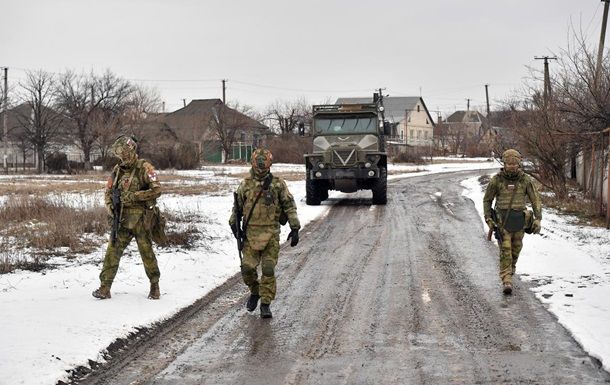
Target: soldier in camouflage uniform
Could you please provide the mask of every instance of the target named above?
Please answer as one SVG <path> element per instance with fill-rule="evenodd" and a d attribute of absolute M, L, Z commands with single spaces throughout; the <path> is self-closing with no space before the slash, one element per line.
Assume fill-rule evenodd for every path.
<path fill-rule="evenodd" d="M 120 159 L 120 163 L 115 166 L 111 176 L 108 180 L 105 192 L 105 203 L 109 216 L 113 219 L 115 215 L 120 215 L 120 224 L 116 234 L 116 242 L 110 241 L 107 248 L 100 277 L 101 286 L 91 294 L 95 297 L 101 299 L 111 298 L 110 289 L 118 269 L 120 259 L 125 249 L 131 241 L 135 237 L 145 270 L 150 282 L 149 299 L 160 299 L 159 281 L 160 273 L 155 255 L 153 251 L 150 229 L 148 224 L 152 221 L 146 220 L 161 193 L 161 187 L 156 173 L 151 163 L 142 159 L 138 159 L 137 152 L 137 144 L 131 136 L 119 136 L 112 147 L 114 154 Z M 119 213 L 113 212 L 112 197 L 112 186 L 118 186 L 120 193 L 121 209 Z"/>
<path fill-rule="evenodd" d="M 512 294 L 512 277 L 515 272 L 516 265 L 522 246 L 522 242 L 525 231 L 536 234 L 540 233 L 541 209 L 540 196 L 531 178 L 520 169 L 521 159 L 520 153 L 512 148 L 504 152 L 502 156 L 504 168 L 492 178 L 486 190 L 483 200 L 485 221 L 491 229 L 496 226 L 500 229 L 503 239 L 500 245 L 500 277 L 502 281 L 504 294 Z M 498 224 L 493 221 L 491 213 L 491 206 L 494 198 Z M 527 199 L 531 204 L 533 212 L 526 209 Z"/>
<path fill-rule="evenodd" d="M 269 306 L 276 294 L 276 279 L 274 275 L 274 270 L 278 260 L 280 227 L 280 216 L 286 215 L 291 231 L 288 237 L 291 241 L 291 246 L 296 246 L 298 242 L 300 225 L 294 200 L 284 180 L 271 174 L 272 155 L 270 151 L 258 148 L 252 155 L 252 166 L 249 177 L 245 178 L 238 187 L 236 204 L 240 207 L 234 207 L 229 223 L 236 238 L 239 231 L 235 225 L 236 221 L 236 213 L 241 213 L 243 217 L 243 223 L 247 224 L 241 269 L 243 281 L 249 288 L 251 293 L 246 305 L 247 311 L 254 311 L 260 298 L 261 303 L 260 310 L 262 318 L 271 318 L 272 314 Z M 260 263 L 262 275 L 259 280 L 257 267 Z"/>

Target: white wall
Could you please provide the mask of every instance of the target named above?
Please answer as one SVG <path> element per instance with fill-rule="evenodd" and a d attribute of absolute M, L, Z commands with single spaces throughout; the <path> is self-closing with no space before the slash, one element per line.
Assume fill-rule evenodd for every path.
<path fill-rule="evenodd" d="M 407 119 L 404 123 L 402 121 L 400 126 L 403 131 L 403 135 L 406 137 L 408 145 L 417 146 L 433 146 L 433 123 L 430 119 L 421 101 L 419 101 L 412 111 L 409 112 Z"/>

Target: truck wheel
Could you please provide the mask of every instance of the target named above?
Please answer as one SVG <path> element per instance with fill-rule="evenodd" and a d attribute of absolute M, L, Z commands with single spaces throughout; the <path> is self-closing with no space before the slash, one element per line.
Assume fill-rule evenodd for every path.
<path fill-rule="evenodd" d="M 372 203 L 378 205 L 385 205 L 387 202 L 387 168 L 380 168 L 380 174 L 379 178 L 372 189 L 373 198 L 372 196 Z"/>
<path fill-rule="evenodd" d="M 320 205 L 321 201 L 321 198 L 319 192 L 318 185 L 317 187 L 313 180 L 307 179 L 306 180 L 306 204 L 309 205 Z"/>
<path fill-rule="evenodd" d="M 327 200 L 329 196 L 328 190 L 329 189 L 321 186 L 320 186 L 318 190 L 321 201 Z"/>

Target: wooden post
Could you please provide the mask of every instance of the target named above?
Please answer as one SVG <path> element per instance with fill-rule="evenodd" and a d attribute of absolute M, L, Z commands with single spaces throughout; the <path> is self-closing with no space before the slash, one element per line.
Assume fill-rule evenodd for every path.
<path fill-rule="evenodd" d="M 606 204 L 607 208 L 606 217 L 606 223 L 607 229 L 610 229 L 610 131 L 608 137 L 609 138 L 608 147 L 608 167 L 607 188 L 607 200 Z M 610 128 L 605 130 L 608 132 Z"/>
<path fill-rule="evenodd" d="M 603 185 L 604 187 L 603 180 L 605 171 L 604 150 L 603 142 L 604 138 L 604 134 L 603 131 L 600 135 L 600 157 L 599 161 L 600 165 L 599 178 L 600 179 L 599 184 L 599 201 L 598 212 L 600 216 L 604 216 L 603 206 L 604 202 L 603 193 Z"/>

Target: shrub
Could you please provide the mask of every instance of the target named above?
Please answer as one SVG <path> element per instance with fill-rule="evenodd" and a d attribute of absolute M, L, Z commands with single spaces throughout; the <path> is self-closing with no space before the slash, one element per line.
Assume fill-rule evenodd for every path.
<path fill-rule="evenodd" d="M 160 146 L 156 148 L 154 152 L 150 151 L 144 152 L 140 156 L 151 161 L 156 168 L 161 169 L 173 168 L 176 169 L 194 169 L 198 167 L 200 162 L 200 158 L 197 145 L 193 143 L 177 143 L 172 146 Z"/>
<path fill-rule="evenodd" d="M 312 146 L 312 137 L 302 137 L 295 134 L 284 134 L 268 139 L 266 142 L 266 147 L 273 153 L 273 161 L 279 163 L 294 163 L 299 164 L 304 163 L 304 154 L 311 152 Z"/>
<path fill-rule="evenodd" d="M 49 173 L 61 173 L 66 172 L 69 168 L 67 156 L 65 153 L 54 152 L 46 156 L 46 166 Z"/>

